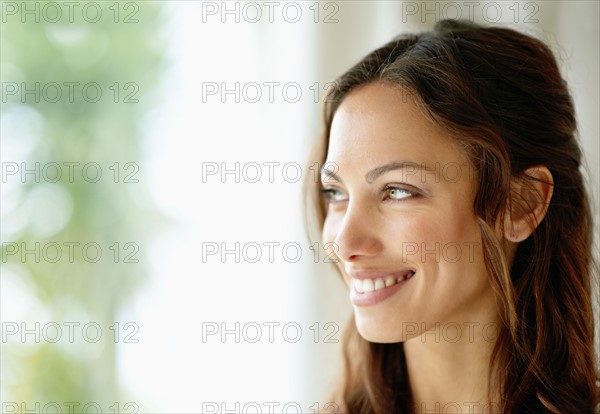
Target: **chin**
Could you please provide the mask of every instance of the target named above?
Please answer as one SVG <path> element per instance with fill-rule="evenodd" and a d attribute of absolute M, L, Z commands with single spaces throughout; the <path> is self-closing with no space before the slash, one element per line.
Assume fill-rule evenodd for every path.
<path fill-rule="evenodd" d="M 363 339 L 375 343 L 393 343 L 404 342 L 406 339 L 405 334 L 401 328 L 392 327 L 380 321 L 374 321 L 370 318 L 367 318 L 361 315 L 357 312 L 355 312 L 355 321 L 357 330 Z"/>

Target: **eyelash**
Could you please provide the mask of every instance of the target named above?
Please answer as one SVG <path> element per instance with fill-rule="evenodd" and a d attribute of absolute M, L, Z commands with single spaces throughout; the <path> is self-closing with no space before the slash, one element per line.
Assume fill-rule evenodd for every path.
<path fill-rule="evenodd" d="M 342 192 L 338 190 L 333 188 L 324 188 L 320 190 L 321 199 L 322 197 L 328 203 L 332 203 L 337 202 L 333 200 L 335 192 L 336 193 L 340 193 Z"/>
<path fill-rule="evenodd" d="M 394 186 L 388 185 L 383 188 L 382 192 L 387 194 L 388 196 L 384 201 L 388 201 L 393 203 L 397 202 L 401 202 L 408 198 L 415 197 L 419 195 L 418 193 L 399 186 Z M 334 188 L 322 188 L 320 191 L 321 197 L 325 199 L 329 203 L 334 203 L 343 201 L 345 200 L 339 200 L 337 201 L 333 200 L 334 194 L 339 193 L 343 193 L 339 190 Z M 409 195 L 399 199 L 395 199 L 389 198 L 389 190 L 397 190 L 405 193 Z"/>

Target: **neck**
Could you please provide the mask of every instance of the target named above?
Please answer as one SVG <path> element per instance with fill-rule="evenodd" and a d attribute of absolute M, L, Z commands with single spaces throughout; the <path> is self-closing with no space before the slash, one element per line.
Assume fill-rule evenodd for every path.
<path fill-rule="evenodd" d="M 415 406 L 415 413 L 443 412 L 461 412 L 465 413 L 486 412 L 493 412 L 495 405 L 488 398 L 488 379 L 490 358 L 498 332 L 498 319 L 493 317 L 481 317 L 476 320 L 463 318 L 460 322 L 439 323 L 419 336 L 406 341 L 404 345 L 409 380 Z"/>

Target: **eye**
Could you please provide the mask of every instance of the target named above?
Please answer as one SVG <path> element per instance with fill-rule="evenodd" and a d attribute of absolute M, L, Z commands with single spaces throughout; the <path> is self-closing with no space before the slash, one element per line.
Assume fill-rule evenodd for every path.
<path fill-rule="evenodd" d="M 399 201 L 407 198 L 412 197 L 417 195 L 417 193 L 409 190 L 405 188 L 394 186 L 387 186 L 383 189 L 386 194 L 386 198 L 392 201 Z"/>
<path fill-rule="evenodd" d="M 333 188 L 324 188 L 320 190 L 321 197 L 325 199 L 326 202 L 331 203 L 339 202 L 347 200 L 345 194 L 341 191 L 337 189 Z"/>

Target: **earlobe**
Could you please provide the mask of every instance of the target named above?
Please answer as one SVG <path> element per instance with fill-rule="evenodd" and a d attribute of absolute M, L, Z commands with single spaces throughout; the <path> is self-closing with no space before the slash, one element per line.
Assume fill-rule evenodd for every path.
<path fill-rule="evenodd" d="M 504 230 L 504 238 L 512 242 L 517 243 L 527 239 L 534 231 L 545 216 L 553 193 L 553 178 L 551 173 L 546 166 L 534 166 L 525 170 L 520 177 L 514 178 L 511 184 L 511 194 L 505 215 Z"/>

